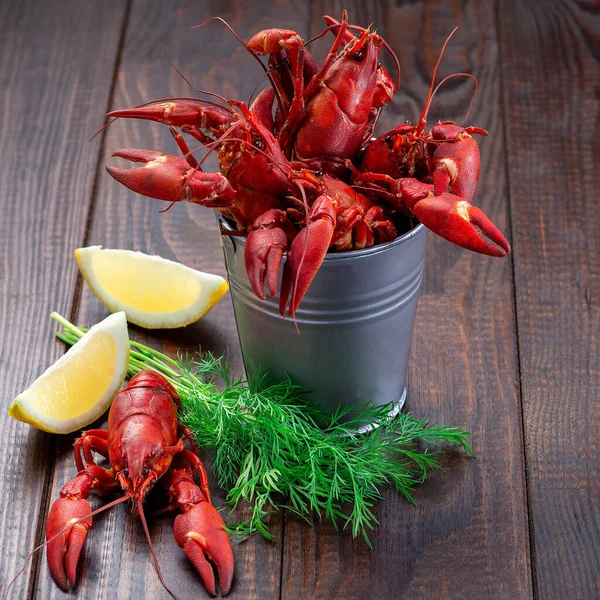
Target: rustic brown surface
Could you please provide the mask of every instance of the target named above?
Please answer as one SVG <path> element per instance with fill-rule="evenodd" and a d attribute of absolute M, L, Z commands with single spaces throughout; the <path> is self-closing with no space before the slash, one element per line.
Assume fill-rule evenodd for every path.
<path fill-rule="evenodd" d="M 598 58 L 600 53 L 598 4 L 591 3 L 550 3 L 544 12 L 508 1 L 499 12 L 505 99 L 510 202 L 514 249 L 516 303 L 525 435 L 525 454 L 528 473 L 534 576 L 540 598 L 571 598 L 592 599 L 600 597 L 600 480 L 599 476 L 600 370 L 600 241 L 598 123 L 600 72 Z M 519 19 L 509 18 L 519 10 Z"/>
<path fill-rule="evenodd" d="M 0 412 L 0 429 L 3 448 L 0 458 L 0 533 L 0 586 L 3 592 L 42 532 L 37 519 L 45 520 L 47 493 L 53 466 L 49 456 L 57 444 L 56 438 L 16 422 L 5 414 L 10 401 L 65 350 L 53 339 L 55 328 L 47 315 L 54 309 L 70 314 L 76 279 L 71 252 L 84 238 L 98 155 L 86 142 L 92 120 L 107 106 L 125 8 L 117 0 L 87 7 L 76 0 L 62 2 L 60 10 L 45 2 L 0 3 L 0 211 L 2 215 L 0 222 L 0 330 L 2 345 L 0 362 L 3 408 Z M 38 563 L 34 561 L 31 579 L 29 565 L 10 597 L 29 598 Z"/>
<path fill-rule="evenodd" d="M 110 109 L 133 106 L 154 98 L 189 95 L 191 91 L 171 67 L 163 53 L 163 47 L 174 62 L 197 86 L 243 98 L 249 96 L 256 82 L 250 72 L 253 68 L 238 42 L 216 22 L 196 31 L 189 28 L 220 12 L 246 38 L 262 26 L 256 20 L 241 28 L 232 12 L 224 13 L 217 3 L 211 6 L 191 5 L 185 2 L 162 3 L 132 2 L 117 84 Z M 213 212 L 197 206 L 178 204 L 164 214 L 158 213 L 168 205 L 130 193 L 101 170 L 92 226 L 86 244 L 100 244 L 105 247 L 134 249 L 182 262 L 194 268 L 226 275 Z M 155 574 L 141 525 L 122 507 L 118 507 L 108 515 L 99 518 L 87 545 L 78 593 L 82 598 L 148 597 L 157 598 L 165 594 Z M 228 349 L 236 371 L 241 372 L 241 358 L 231 303 L 228 295 L 204 320 L 181 331 L 167 331 L 151 336 L 136 330 L 136 338 L 169 351 L 203 348 L 221 354 Z M 235 597 L 278 598 L 282 537 L 268 545 L 258 537 L 235 547 L 236 572 Z M 173 516 L 166 516 L 153 522 L 151 533 L 166 581 L 182 596 L 204 593 L 197 576 L 176 543 L 172 532 Z M 177 149 L 167 129 L 161 125 L 132 120 L 119 120 L 108 129 L 101 163 L 128 164 L 111 158 L 112 151 L 124 147 L 159 149 L 176 155 Z M 95 323 L 109 313 L 84 285 L 77 319 L 82 323 Z M 61 444 L 52 497 L 56 497 L 63 483 L 75 473 L 70 443 Z M 42 570 L 39 580 L 39 598 L 64 597 L 63 593 L 56 588 L 47 570 Z M 213 65 L 231 76 L 226 86 L 220 86 L 214 75 L 206 74 L 207 65 Z M 102 115 L 98 114 L 94 127 L 102 125 Z M 216 501 L 222 501 L 222 497 L 215 488 Z M 206 51 L 210 52 L 214 60 L 207 60 Z"/>
<path fill-rule="evenodd" d="M 380 131 L 419 114 L 442 42 L 455 25 L 461 26 L 446 53 L 439 76 L 460 70 L 478 76 L 481 90 L 468 121 L 490 130 L 482 144 L 482 173 L 477 203 L 512 238 L 514 253 L 507 261 L 472 255 L 431 236 L 418 315 L 409 378 L 409 409 L 417 415 L 470 428 L 478 459 L 448 456 L 444 468 L 416 491 L 417 509 L 388 490 L 377 512 L 380 524 L 371 536 L 373 548 L 324 522 L 311 527 L 290 517 L 273 517 L 275 543 L 256 538 L 235 546 L 236 572 L 232 598 L 557 598 L 599 597 L 600 514 L 598 500 L 599 277 L 597 190 L 599 47 L 598 12 L 591 3 L 494 3 L 422 1 L 398 4 L 389 2 L 344 3 L 354 23 L 373 23 L 397 51 L 403 68 L 401 91 L 383 116 Z M 0 74 L 2 85 L 0 188 L 2 249 L 0 330 L 3 336 L 0 372 L 5 405 L 63 352 L 47 314 L 55 309 L 88 325 L 108 314 L 77 276 L 72 250 L 90 244 L 139 250 L 178 260 L 198 269 L 225 274 L 212 211 L 180 204 L 161 215 L 162 204 L 128 192 L 105 173 L 103 166 L 116 148 L 135 147 L 177 152 L 165 126 L 121 119 L 89 145 L 86 138 L 102 125 L 105 109 L 135 105 L 153 98 L 192 93 L 163 57 L 163 48 L 196 86 L 247 100 L 260 76 L 257 66 L 222 25 L 214 22 L 199 30 L 187 28 L 219 13 L 244 37 L 273 25 L 299 30 L 306 38 L 320 31 L 322 14 L 340 15 L 339 2 L 167 2 L 38 2 L 0 3 Z M 0 421 L 4 450 L 0 459 L 0 593 L 16 573 L 41 533 L 50 502 L 75 471 L 71 436 L 57 439 L 11 420 L 3 412 Z M 43 558 L 21 577 L 11 598 L 166 598 L 155 575 L 141 527 L 122 506 L 97 518 L 84 552 L 78 588 L 67 597 L 52 583 Z M 201 346 L 221 354 L 227 347 L 237 372 L 242 366 L 230 301 L 227 297 L 200 323 L 180 332 L 133 330 L 136 338 L 171 352 Z M 204 597 L 203 587 L 172 536 L 172 516 L 151 520 L 151 531 L 166 579 L 182 597 Z M 453 80 L 437 94 L 430 117 L 461 120 L 473 86 L 466 80 Z M 310 50 L 322 57 L 330 41 L 318 40 Z"/>
<path fill-rule="evenodd" d="M 431 235 L 415 331 L 409 377 L 409 409 L 417 416 L 429 415 L 433 421 L 465 424 L 474 434 L 474 448 L 479 460 L 450 459 L 445 473 L 437 474 L 417 492 L 417 509 L 389 490 L 377 513 L 381 524 L 374 534 L 374 549 L 324 524 L 312 530 L 286 518 L 283 598 L 507 598 L 529 598 L 532 594 L 528 548 L 528 531 L 517 376 L 517 358 L 511 263 L 469 253 Z M 446 1 L 423 6 L 388 6 L 361 14 L 361 22 L 374 22 L 401 58 L 403 83 L 394 104 L 395 122 L 417 119 L 428 91 L 431 74 L 446 36 L 458 23 L 461 27 L 448 47 L 437 78 L 462 70 L 477 75 L 481 89 L 468 123 L 487 127 L 490 135 L 482 143 L 482 174 L 477 203 L 504 232 L 507 228 L 507 203 L 502 124 L 498 114 L 501 98 L 494 6 L 476 8 L 473 3 L 456 4 L 448 11 Z M 440 118 L 461 121 L 473 90 L 472 82 L 465 80 L 442 89 L 435 98 L 430 121 Z M 326 3 L 319 11 L 338 13 L 341 5 Z"/>

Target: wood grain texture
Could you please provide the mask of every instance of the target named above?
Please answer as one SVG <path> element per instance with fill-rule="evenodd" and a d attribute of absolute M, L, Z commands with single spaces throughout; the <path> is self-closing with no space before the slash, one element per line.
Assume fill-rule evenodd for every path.
<path fill-rule="evenodd" d="M 433 421 L 465 425 L 474 434 L 473 443 L 479 459 L 449 458 L 443 462 L 447 470 L 436 474 L 416 492 L 417 509 L 391 491 L 385 491 L 386 500 L 376 508 L 381 525 L 372 533 L 373 551 L 360 540 L 352 540 L 348 532 L 338 533 L 326 522 L 312 528 L 286 518 L 282 598 L 364 599 L 371 598 L 507 598 L 528 598 L 532 596 L 519 401 L 517 353 L 511 267 L 511 260 L 498 260 L 469 253 L 432 235 L 417 319 L 409 377 L 408 409 L 418 416 L 428 415 Z M 382 129 L 419 116 L 429 87 L 431 74 L 446 36 L 457 24 L 461 27 L 448 47 L 437 80 L 452 72 L 467 71 L 479 77 L 480 93 L 468 122 L 489 129 L 490 136 L 482 141 L 482 173 L 476 202 L 503 231 L 507 232 L 507 201 L 499 71 L 494 6 L 469 2 L 396 3 L 348 6 L 352 23 L 373 24 L 398 53 L 402 67 L 401 90 L 390 109 L 385 109 Z M 448 83 L 436 97 L 429 119 L 433 124 L 438 118 L 462 120 L 473 90 L 471 81 L 457 79 Z M 314 34 L 320 29 L 315 17 L 323 13 L 340 14 L 342 4 L 316 1 L 312 8 Z"/>
<path fill-rule="evenodd" d="M 600 216 L 598 209 L 599 169 L 600 16 L 596 2 L 544 2 L 542 7 L 504 1 L 499 12 L 504 83 L 511 210 L 526 449 L 537 587 L 539 599 L 569 598 L 588 599 L 600 597 L 600 486 L 599 482 L 600 362 Z"/>
<path fill-rule="evenodd" d="M 0 456 L 1 505 L 0 525 L 0 589 L 3 595 L 7 584 L 16 575 L 35 544 L 39 519 L 45 519 L 45 492 L 51 472 L 51 459 L 55 438 L 9 418 L 5 412 L 11 401 L 64 352 L 64 347 L 53 340 L 55 328 L 48 316 L 52 309 L 69 312 L 77 277 L 71 249 L 83 240 L 99 150 L 87 144 L 91 116 L 106 108 L 125 8 L 116 0 L 85 8 L 79 1 L 47 2 L 26 1 L 0 4 L 0 211 L 0 335 L 2 339 L 0 365 L 3 405 L 0 415 L 0 433 L 4 449 Z M 12 599 L 28 596 L 31 563 L 13 588 Z M 38 560 L 32 562 L 34 574 Z"/>
<path fill-rule="evenodd" d="M 195 95 L 168 63 L 163 48 L 178 67 L 196 86 L 232 97 L 247 99 L 264 73 L 222 23 L 214 22 L 199 29 L 189 29 L 214 15 L 222 15 L 244 40 L 269 23 L 283 20 L 286 13 L 294 14 L 294 8 L 288 3 L 270 4 L 247 11 L 237 2 L 190 3 L 185 1 L 153 3 L 135 1 L 132 6 L 112 108 L 130 107 L 155 98 Z M 103 172 L 100 177 L 93 221 L 88 242 L 111 248 L 134 249 L 178 261 L 200 270 L 225 275 L 225 269 L 213 211 L 199 206 L 180 204 L 161 215 L 167 204 L 131 193 Z M 121 506 L 99 519 L 88 538 L 77 593 L 79 598 L 157 598 L 166 596 L 156 576 L 141 525 Z M 148 332 L 129 328 L 138 340 L 170 352 L 202 349 L 221 354 L 227 351 L 235 373 L 242 373 L 241 357 L 230 297 L 226 296 L 203 320 L 182 330 Z M 275 517 L 271 526 L 278 539 L 269 544 L 258 536 L 234 547 L 236 570 L 231 598 L 279 598 L 281 552 L 280 517 Z M 153 520 L 151 531 L 165 580 L 182 597 L 208 597 L 197 574 L 174 541 L 172 515 Z M 122 119 L 112 125 L 107 132 L 103 162 L 131 167 L 132 163 L 110 158 L 114 150 L 130 147 L 161 150 L 166 153 L 180 154 L 166 127 L 155 123 Z M 52 496 L 56 497 L 63 483 L 75 474 L 70 444 L 59 446 Z M 82 324 L 96 323 L 108 312 L 84 285 L 77 319 Z M 37 598 L 66 598 L 44 570 L 40 575 Z M 217 506 L 222 504 L 223 496 L 214 486 L 212 493 Z M 103 114 L 96 114 L 95 128 L 103 125 Z M 227 519 L 235 522 L 244 516 L 239 512 Z M 217 169 L 212 159 L 207 170 Z"/>
<path fill-rule="evenodd" d="M 479 3 L 472 0 L 346 3 L 331 0 L 219 1 L 43 2 L 0 3 L 0 245 L 0 378 L 5 406 L 64 351 L 47 316 L 54 309 L 88 326 L 108 314 L 78 277 L 71 251 L 84 243 L 135 249 L 175 259 L 198 269 L 225 274 L 213 213 L 200 207 L 179 205 L 160 215 L 165 205 L 130 193 L 101 170 L 95 185 L 96 164 L 129 164 L 109 157 L 116 148 L 135 147 L 178 153 L 164 125 L 121 120 L 89 145 L 86 139 L 102 125 L 105 107 L 121 108 L 163 96 L 194 94 L 169 65 L 162 48 L 197 86 L 247 100 L 263 73 L 219 22 L 192 31 L 188 27 L 220 14 L 246 39 L 260 29 L 275 26 L 297 29 L 306 38 L 322 30 L 322 14 L 338 16 L 344 6 L 355 24 L 373 24 L 398 53 L 402 66 L 401 90 L 380 121 L 380 132 L 419 115 L 441 45 L 455 24 L 461 27 L 448 47 L 438 78 L 459 70 L 477 75 L 481 90 L 468 123 L 487 128 L 491 136 L 481 141 L 482 171 L 477 202 L 513 243 L 513 257 L 503 261 L 468 253 L 431 235 L 409 375 L 409 411 L 442 423 L 465 424 L 473 433 L 477 459 L 454 456 L 416 492 L 416 509 L 389 490 L 376 511 L 381 524 L 372 534 L 373 550 L 323 521 L 311 527 L 290 517 L 273 516 L 274 544 L 255 538 L 235 546 L 236 572 L 231 598 L 415 599 L 600 598 L 600 491 L 598 482 L 600 218 L 597 208 L 600 82 L 600 13 L 592 1 Z M 0 412 L 0 434 L 5 442 L 0 459 L 0 594 L 19 569 L 42 529 L 50 501 L 75 473 L 71 436 L 54 438 L 9 419 Z M 167 597 L 156 576 L 141 526 L 122 506 L 97 517 L 85 548 L 78 587 L 67 596 L 52 583 L 42 554 L 29 566 L 9 597 L 131 599 Z M 179 331 L 130 330 L 135 338 L 171 353 L 201 346 L 220 354 L 228 348 L 235 372 L 243 368 L 228 296 L 199 323 Z M 206 596 L 198 577 L 173 539 L 171 515 L 149 520 L 166 581 L 185 598 Z M 472 92 L 472 82 L 456 78 L 441 88 L 428 119 L 462 119 Z M 321 58 L 332 41 L 325 36 L 310 47 Z M 121 55 L 112 101 L 110 96 L 113 71 Z M 224 499 L 214 487 L 217 506 Z"/>

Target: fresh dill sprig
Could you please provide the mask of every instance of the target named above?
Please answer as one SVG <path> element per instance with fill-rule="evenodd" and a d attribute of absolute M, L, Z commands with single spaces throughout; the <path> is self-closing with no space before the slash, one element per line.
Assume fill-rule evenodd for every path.
<path fill-rule="evenodd" d="M 354 537 L 362 535 L 370 546 L 368 532 L 378 523 L 374 511 L 375 503 L 383 499 L 379 489 L 390 484 L 410 502 L 415 503 L 412 494 L 416 485 L 423 482 L 431 471 L 439 467 L 440 445 L 447 444 L 473 455 L 468 439 L 469 433 L 461 428 L 428 424 L 427 419 L 417 419 L 405 412 L 389 418 L 390 405 L 378 406 L 367 403 L 358 411 L 341 407 L 333 414 L 309 403 L 303 390 L 289 380 L 261 389 L 260 373 L 249 381 L 232 378 L 226 359 L 207 353 L 181 356 L 176 360 L 134 341 L 130 341 L 129 376 L 148 368 L 158 371 L 172 383 L 181 398 L 181 421 L 192 431 L 199 446 L 213 450 L 213 472 L 220 487 L 227 490 L 227 502 L 234 507 L 243 501 L 250 505 L 250 519 L 229 528 L 230 532 L 242 537 L 258 533 L 269 539 L 274 537 L 265 524 L 265 517 L 271 512 L 286 509 L 307 520 L 313 514 L 330 519 L 336 528 L 350 526 Z M 56 313 L 51 314 L 65 329 L 56 336 L 71 346 L 88 330 L 78 328 Z M 379 423 L 370 433 L 359 434 L 356 429 L 365 423 Z"/>

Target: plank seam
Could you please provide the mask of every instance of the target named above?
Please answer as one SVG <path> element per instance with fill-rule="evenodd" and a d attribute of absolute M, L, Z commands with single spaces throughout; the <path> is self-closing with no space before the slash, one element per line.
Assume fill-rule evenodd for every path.
<path fill-rule="evenodd" d="M 283 578 L 284 576 L 284 568 L 286 544 L 287 541 L 285 536 L 286 524 L 286 511 L 283 509 L 281 519 L 281 529 L 280 533 L 281 539 L 280 568 L 280 572 L 279 589 L 278 600 L 283 600 L 284 586 Z M 308 5 L 307 18 L 305 24 L 305 30 L 310 38 L 311 36 L 311 26 L 315 21 L 314 17 L 315 11 L 314 2 L 309 2 Z"/>
<path fill-rule="evenodd" d="M 82 247 L 87 246 L 91 233 L 97 200 L 101 168 L 101 164 L 104 154 L 108 127 L 101 132 L 101 137 L 91 194 L 91 199 L 83 235 Z M 127 0 L 122 27 L 118 44 L 115 65 L 109 91 L 105 114 L 110 111 L 113 101 L 119 74 L 125 43 L 125 39 L 130 17 L 132 5 L 132 0 Z M 70 322 L 75 323 L 79 310 L 81 301 L 83 285 L 83 275 L 78 271 L 74 292 L 73 301 L 70 316 Z"/>
<path fill-rule="evenodd" d="M 57 449 L 57 436 L 52 436 L 49 449 L 50 456 L 54 456 L 51 467 L 47 470 L 41 496 L 40 508 L 35 537 L 35 548 L 44 543 L 46 519 L 48 513 L 57 461 L 56 453 Z M 90 203 L 84 229 L 82 247 L 87 244 L 93 223 L 93 215 L 95 211 L 100 169 L 105 146 L 106 129 L 102 133 L 91 193 Z M 127 0 L 122 26 L 118 43 L 114 67 L 108 97 L 106 113 L 110 108 L 113 99 L 125 43 L 125 37 L 131 12 L 132 0 Z M 33 557 L 26 597 L 30 600 L 34 598 L 39 578 L 40 560 L 43 553 L 39 552 Z M 79 309 L 83 285 L 83 277 L 78 271 L 74 289 L 72 306 L 70 314 L 70 321 L 75 322 Z"/>
<path fill-rule="evenodd" d="M 46 518 L 48 509 L 56 465 L 56 459 L 55 457 L 48 469 L 47 469 L 40 500 L 40 510 L 36 530 L 34 548 L 37 548 L 44 543 Z M 32 564 L 30 572 L 27 593 L 27 597 L 31 599 L 34 597 L 40 568 L 40 559 L 43 554 L 43 550 L 35 554 L 32 558 Z M 56 436 L 52 436 L 49 445 L 49 450 L 50 456 L 56 457 L 56 449 L 57 447 Z"/>
<path fill-rule="evenodd" d="M 281 520 L 281 530 L 280 534 L 281 538 L 280 564 L 280 571 L 279 592 L 278 596 L 279 600 L 282 600 L 283 594 L 283 581 L 284 569 L 285 547 L 285 535 L 286 511 L 283 510 Z"/>
<path fill-rule="evenodd" d="M 505 163 L 505 174 L 507 185 L 508 211 L 508 226 L 512 245 L 511 262 L 515 324 L 518 375 L 519 405 L 522 445 L 523 451 L 522 460 L 525 485 L 529 551 L 532 592 L 533 600 L 539 600 L 538 589 L 534 527 L 532 515 L 532 504 L 531 491 L 529 483 L 529 464 L 527 451 L 523 395 L 522 360 L 520 341 L 518 310 L 516 273 L 511 193 L 508 142 L 509 136 L 507 115 L 506 91 L 503 55 L 503 39 L 502 22 L 500 16 L 500 2 L 497 1 L 495 11 L 498 48 L 498 59 L 499 63 L 501 95 L 500 99 L 503 119 L 503 128 Z"/>

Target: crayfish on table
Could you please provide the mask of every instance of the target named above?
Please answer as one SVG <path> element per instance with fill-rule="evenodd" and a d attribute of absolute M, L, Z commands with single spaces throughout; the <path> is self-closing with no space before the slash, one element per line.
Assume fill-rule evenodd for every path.
<path fill-rule="evenodd" d="M 140 194 L 173 203 L 182 200 L 214 208 L 235 226 L 234 234 L 246 236 L 245 264 L 251 286 L 258 297 L 274 296 L 284 255 L 286 259 L 281 282 L 279 312 L 293 316 L 328 251 L 360 249 L 389 241 L 406 231 L 406 222 L 415 218 L 437 234 L 467 249 L 493 256 L 506 256 L 511 249 L 508 241 L 484 213 L 473 205 L 480 169 L 479 147 L 473 135 L 488 135 L 484 129 L 443 120 L 426 132 L 428 110 L 438 87 L 452 77 L 474 77 L 463 72 L 448 76 L 434 89 L 436 75 L 449 35 L 435 68 L 425 106 L 416 126 L 406 122 L 373 140 L 373 134 L 382 110 L 394 97 L 400 83 L 399 61 L 383 37 L 367 28 L 349 24 L 345 10 L 340 21 L 325 15 L 326 29 L 336 37 L 321 66 L 307 50 L 308 43 L 294 30 L 274 28 L 258 32 L 246 43 L 239 38 L 245 49 L 261 63 L 270 84 L 250 105 L 198 89 L 212 98 L 173 98 L 151 101 L 138 107 L 112 111 L 108 117 L 145 119 L 168 125 L 183 156 L 170 156 L 158 151 L 131 149 L 118 150 L 113 156 L 144 164 L 131 170 L 108 165 L 107 171 L 119 182 Z M 212 150 L 217 152 L 220 173 L 203 172 L 202 163 Z M 398 72 L 393 78 L 378 59 L 383 48 L 391 54 Z M 209 151 L 197 161 L 182 134 L 189 135 Z M 259 57 L 267 55 L 268 66 Z"/>
<path fill-rule="evenodd" d="M 216 566 L 222 595 L 229 593 L 233 576 L 234 558 L 223 520 L 211 502 L 206 471 L 196 453 L 185 448 L 183 436 L 187 437 L 193 449 L 197 450 L 188 430 L 177 419 L 179 400 L 176 391 L 166 379 L 154 371 L 141 371 L 131 379 L 128 385 L 113 399 L 108 418 L 108 428 L 85 431 L 75 442 L 74 451 L 78 474 L 64 485 L 57 500 L 52 505 L 46 526 L 47 560 L 52 577 L 59 587 L 66 591 L 75 584 L 78 561 L 88 532 L 92 525 L 92 515 L 130 499 L 142 522 L 161 583 L 173 597 L 178 598 L 164 582 L 152 544 L 143 508 L 143 500 L 158 481 L 168 492 L 169 503 L 165 510 L 178 510 L 182 512 L 175 518 L 174 531 L 176 541 L 196 568 L 207 590 L 212 596 L 216 596 L 216 581 L 210 561 Z M 92 491 L 102 495 L 121 490 L 122 497 L 93 512 L 87 499 Z M 111 468 L 104 468 L 95 462 L 93 451 L 109 460 Z M 200 486 L 195 483 L 195 473 L 199 476 Z"/>

